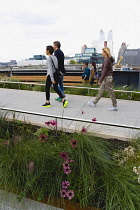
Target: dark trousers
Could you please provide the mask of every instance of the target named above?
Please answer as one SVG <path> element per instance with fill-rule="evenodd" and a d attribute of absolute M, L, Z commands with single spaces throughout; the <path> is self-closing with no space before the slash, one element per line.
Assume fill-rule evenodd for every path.
<path fill-rule="evenodd" d="M 52 84 L 50 77 L 50 75 L 48 75 L 46 81 L 46 100 L 50 100 L 50 88 Z M 63 94 L 61 92 L 58 88 L 58 80 L 56 76 L 54 76 L 54 79 L 56 83 L 54 85 L 53 83 L 53 88 L 55 92 L 59 95 L 60 98 L 63 98 Z"/>

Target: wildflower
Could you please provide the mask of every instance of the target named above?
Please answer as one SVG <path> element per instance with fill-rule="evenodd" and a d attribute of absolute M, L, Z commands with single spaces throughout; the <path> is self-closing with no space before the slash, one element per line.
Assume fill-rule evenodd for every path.
<path fill-rule="evenodd" d="M 50 126 L 51 122 L 49 121 L 44 123 L 47 125 Z"/>
<path fill-rule="evenodd" d="M 69 159 L 68 158 L 68 153 L 62 152 L 61 154 L 60 152 L 60 157 L 65 160 Z"/>
<path fill-rule="evenodd" d="M 65 161 L 63 164 L 63 167 L 64 169 L 70 167 L 69 161 Z"/>
<path fill-rule="evenodd" d="M 67 197 L 67 191 L 63 189 L 60 191 L 60 194 L 62 198 Z"/>
<path fill-rule="evenodd" d="M 82 114 L 85 114 L 84 110 L 83 112 L 82 110 Z"/>
<path fill-rule="evenodd" d="M 45 134 L 41 134 L 38 138 L 39 138 L 41 142 L 44 142 L 48 140 L 48 138 Z"/>
<path fill-rule="evenodd" d="M 96 122 L 97 120 L 98 119 L 94 118 L 93 117 L 92 122 Z"/>
<path fill-rule="evenodd" d="M 62 187 L 63 189 L 67 189 L 70 184 L 68 181 L 64 181 L 63 183 L 62 181 Z"/>
<path fill-rule="evenodd" d="M 133 167 L 133 172 L 137 174 L 138 174 L 138 171 L 136 167 Z"/>
<path fill-rule="evenodd" d="M 74 139 L 72 139 L 71 138 L 70 143 L 72 147 L 77 147 L 78 143 L 78 141 Z"/>
<path fill-rule="evenodd" d="M 50 121 L 50 124 L 53 126 L 57 126 L 57 122 L 55 120 L 51 120 L 53 121 Z"/>
<path fill-rule="evenodd" d="M 70 201 L 74 196 L 74 191 L 72 190 L 68 190 L 67 192 L 67 196 Z"/>
<path fill-rule="evenodd" d="M 70 167 L 65 168 L 63 169 L 65 174 L 67 174 L 71 173 L 71 171 Z"/>
<path fill-rule="evenodd" d="M 87 129 L 83 127 L 81 131 L 83 133 L 87 133 Z"/>

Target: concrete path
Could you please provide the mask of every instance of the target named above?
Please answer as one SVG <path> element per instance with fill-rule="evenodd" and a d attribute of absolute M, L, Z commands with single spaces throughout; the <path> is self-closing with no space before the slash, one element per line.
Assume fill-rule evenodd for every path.
<path fill-rule="evenodd" d="M 14 193 L 9 193 L 2 190 L 0 190 L 0 210 L 64 210 L 64 209 L 59 208 L 44 204 L 40 202 L 34 201 L 30 199 L 24 198 L 20 203 L 17 199 L 17 195 L 13 194 Z"/>
<path fill-rule="evenodd" d="M 111 107 L 111 98 L 102 98 L 98 103 L 96 107 L 92 107 L 87 105 L 87 101 L 95 99 L 93 97 L 67 94 L 66 98 L 69 102 L 69 104 L 66 108 L 62 108 L 62 102 L 54 101 L 58 94 L 54 93 L 51 93 L 51 100 L 52 108 L 46 108 L 42 107 L 42 104 L 45 103 L 45 92 L 29 91 L 10 89 L 6 89 L 0 88 L 0 107 L 12 108 L 15 109 L 33 112 L 44 113 L 52 115 L 63 116 L 67 117 L 87 120 L 91 120 L 95 117 L 99 122 L 103 122 L 117 124 L 121 124 L 131 126 L 136 126 L 140 127 L 140 102 L 136 101 L 121 100 L 117 100 L 118 102 L 118 111 L 108 111 L 108 107 Z M 76 130 L 80 131 L 83 126 L 90 132 L 94 133 L 95 135 L 112 138 L 116 138 L 126 140 L 140 136 L 140 130 L 137 130 L 124 128 L 101 125 L 94 123 L 84 123 L 65 120 L 61 119 L 62 120 L 58 120 L 58 127 L 63 128 L 63 130 Z M 40 117 L 31 115 L 23 114 L 18 115 L 18 119 L 33 122 L 31 123 L 39 124 L 44 126 L 46 121 L 53 120 L 47 117 Z M 84 111 L 84 114 L 81 112 Z"/>

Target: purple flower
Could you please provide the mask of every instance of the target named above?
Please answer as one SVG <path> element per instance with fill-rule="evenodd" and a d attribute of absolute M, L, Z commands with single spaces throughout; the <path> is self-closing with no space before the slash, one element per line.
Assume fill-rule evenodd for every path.
<path fill-rule="evenodd" d="M 63 168 L 65 174 L 67 174 L 71 173 L 71 171 L 70 167 L 66 167 L 68 168 Z"/>
<path fill-rule="evenodd" d="M 81 131 L 83 133 L 87 133 L 87 129 L 83 127 Z"/>
<path fill-rule="evenodd" d="M 67 191 L 63 189 L 60 191 L 60 194 L 62 198 L 67 197 Z"/>
<path fill-rule="evenodd" d="M 63 167 L 64 169 L 70 167 L 69 161 L 65 161 L 63 164 Z"/>
<path fill-rule="evenodd" d="M 84 110 L 83 112 L 82 110 L 82 114 L 85 114 Z"/>
<path fill-rule="evenodd" d="M 39 138 L 41 142 L 44 142 L 48 140 L 48 138 L 45 134 L 41 134 L 38 138 Z"/>
<path fill-rule="evenodd" d="M 74 139 L 72 139 L 71 138 L 70 143 L 72 147 L 77 147 L 78 145 L 78 141 Z"/>
<path fill-rule="evenodd" d="M 68 181 L 64 181 L 63 183 L 62 181 L 62 187 L 63 189 L 67 189 L 70 184 Z"/>
<path fill-rule="evenodd" d="M 50 121 L 50 124 L 53 126 L 57 126 L 57 122 L 55 120 L 51 120 L 53 121 Z"/>
<path fill-rule="evenodd" d="M 68 153 L 63 152 L 61 153 L 60 154 L 60 158 L 64 159 L 65 160 L 69 159 L 68 158 Z"/>
<path fill-rule="evenodd" d="M 50 126 L 51 122 L 49 121 L 44 123 L 47 125 Z"/>
<path fill-rule="evenodd" d="M 72 190 L 68 190 L 67 192 L 67 196 L 70 201 L 74 196 L 74 191 Z"/>
<path fill-rule="evenodd" d="M 98 119 L 94 118 L 93 117 L 92 122 L 96 122 L 97 120 Z"/>

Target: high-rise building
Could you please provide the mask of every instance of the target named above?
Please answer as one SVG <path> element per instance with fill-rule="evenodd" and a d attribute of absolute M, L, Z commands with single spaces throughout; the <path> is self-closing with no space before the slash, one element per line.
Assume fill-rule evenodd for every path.
<path fill-rule="evenodd" d="M 112 55 L 113 53 L 113 33 L 111 29 L 108 34 L 107 43 L 108 49 L 109 47 Z"/>
<path fill-rule="evenodd" d="M 81 53 L 84 53 L 85 49 L 86 47 L 87 49 L 87 45 L 85 45 L 81 47 Z"/>
<path fill-rule="evenodd" d="M 101 53 L 102 51 L 102 49 L 104 46 L 105 37 L 104 32 L 101 28 L 99 38 L 98 50 L 98 53 Z"/>

